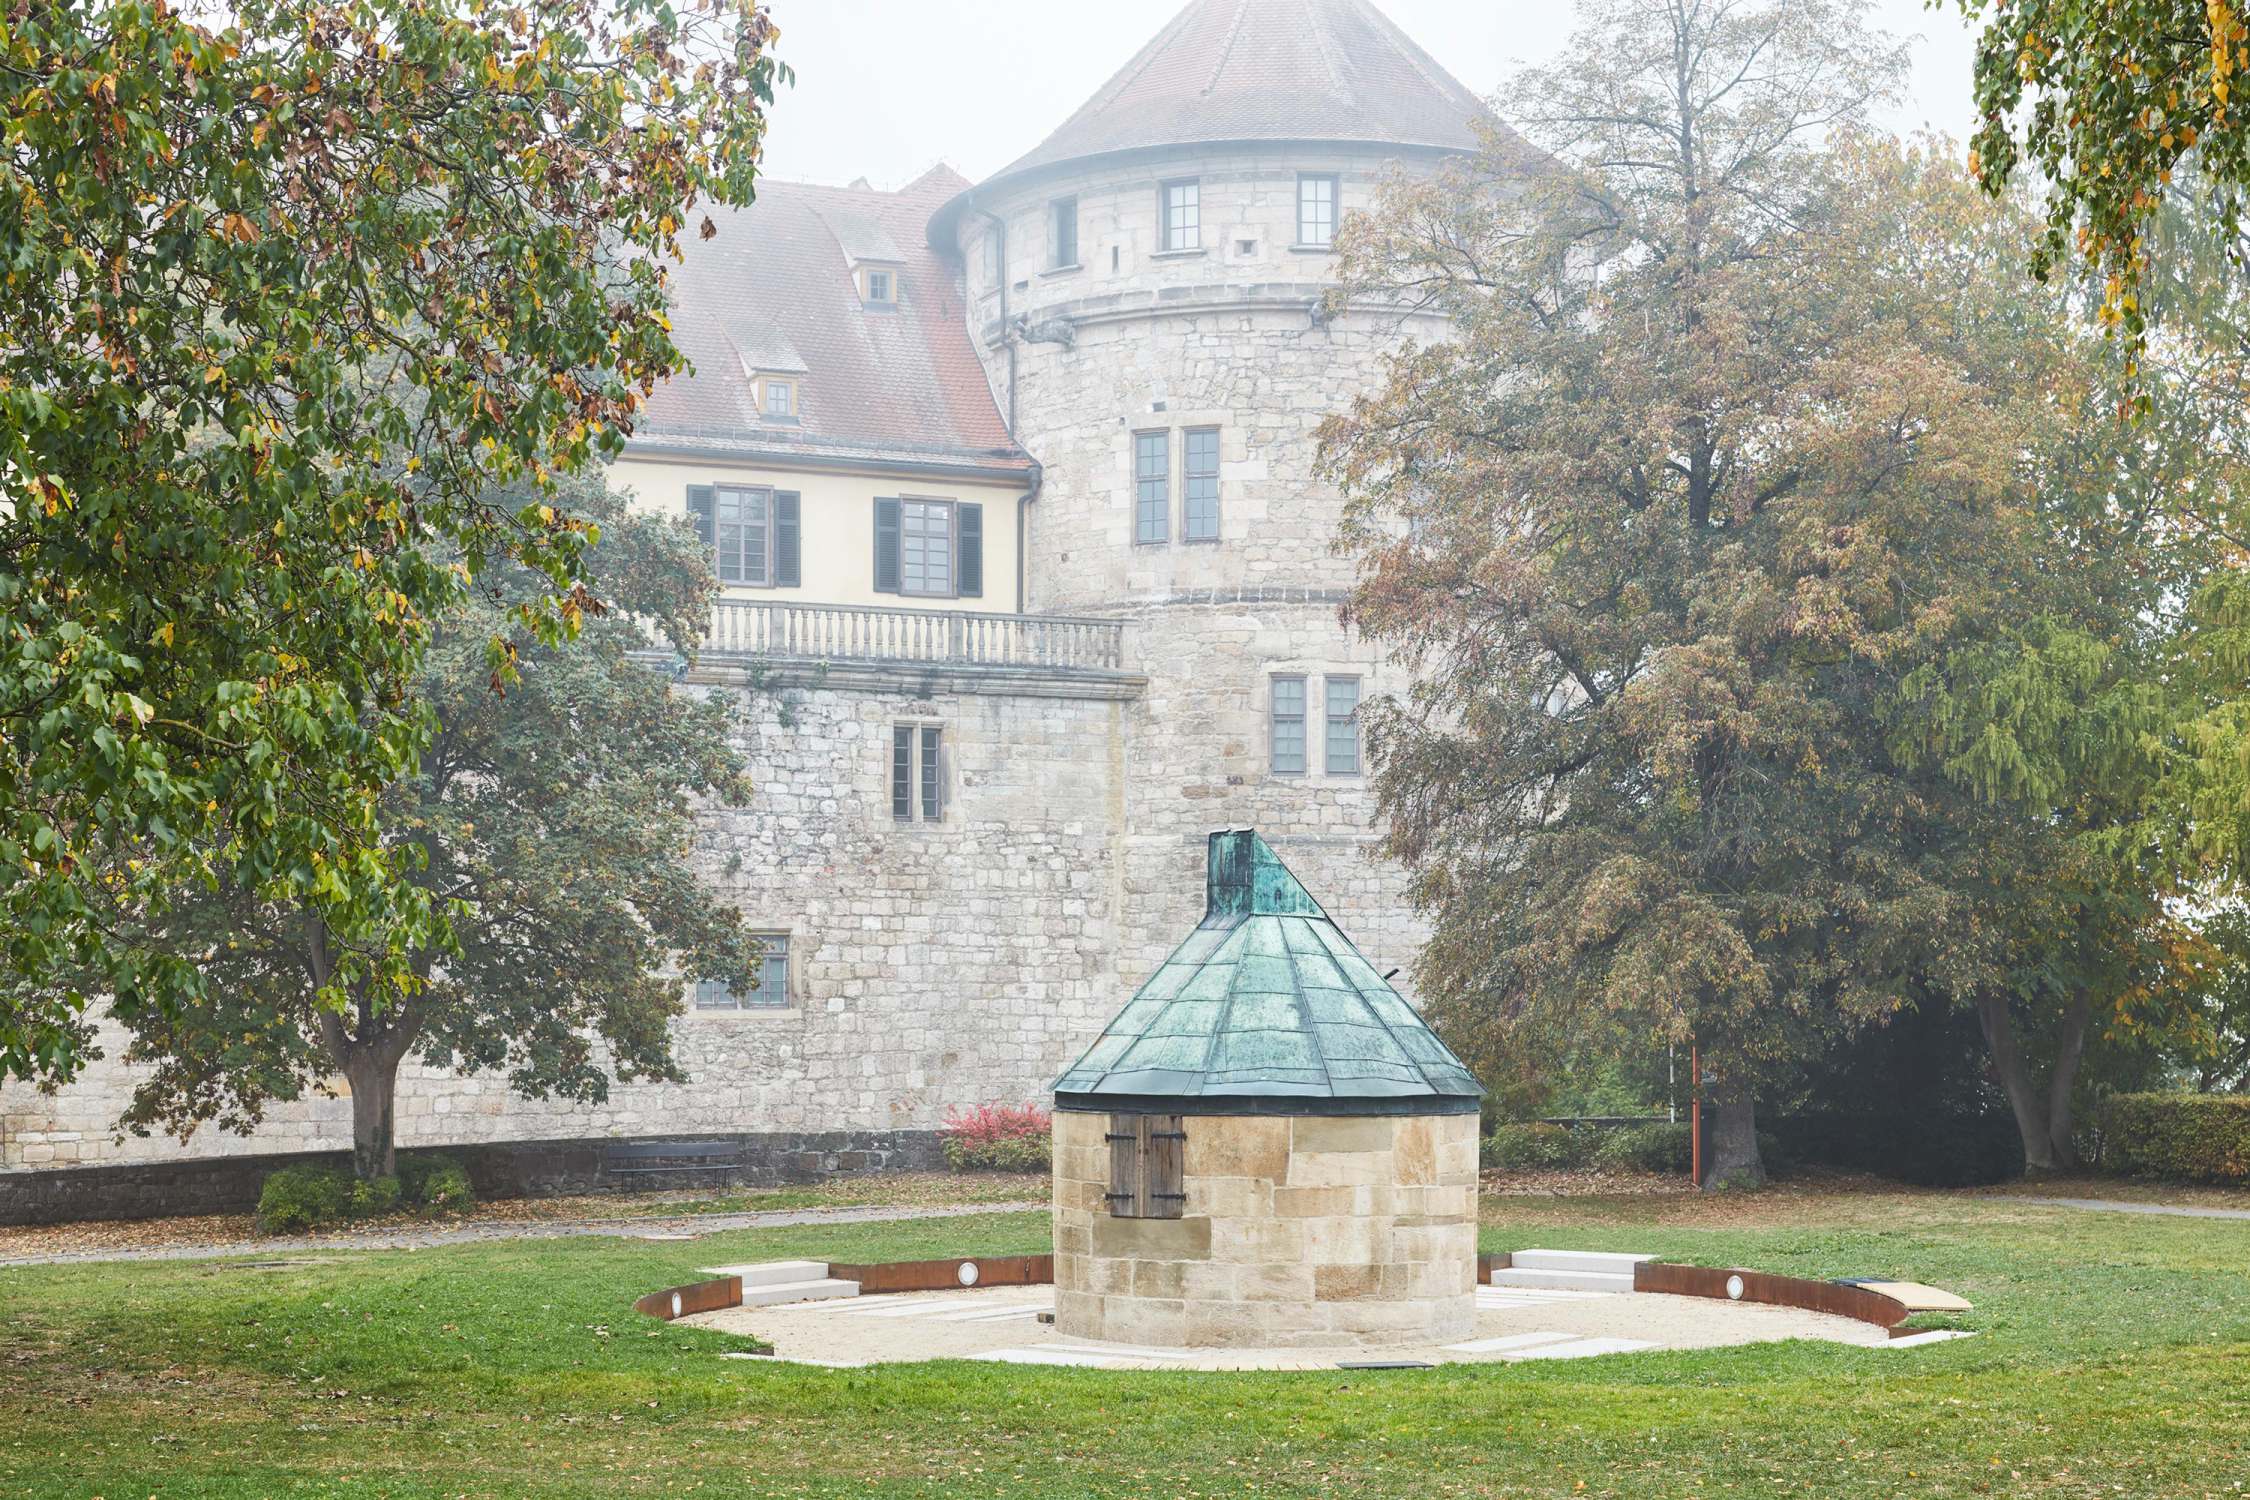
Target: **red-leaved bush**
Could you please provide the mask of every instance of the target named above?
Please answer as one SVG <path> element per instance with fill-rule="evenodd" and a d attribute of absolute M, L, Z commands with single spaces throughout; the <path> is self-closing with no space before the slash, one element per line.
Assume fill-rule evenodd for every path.
<path fill-rule="evenodd" d="M 956 1108 L 948 1113 L 942 1134 L 943 1148 L 950 1164 L 957 1170 L 1035 1171 L 1047 1169 L 1051 1155 L 1051 1118 L 1049 1112 L 1033 1104 L 1013 1105 L 990 1103 L 964 1110 Z"/>

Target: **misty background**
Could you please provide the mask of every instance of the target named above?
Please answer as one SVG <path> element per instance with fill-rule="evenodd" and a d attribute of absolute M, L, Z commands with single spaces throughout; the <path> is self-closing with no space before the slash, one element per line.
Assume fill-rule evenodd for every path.
<path fill-rule="evenodd" d="M 942 159 L 975 182 L 1034 146 L 1078 107 L 1183 7 L 1180 0 L 777 0 L 769 0 L 781 36 L 776 54 L 798 72 L 797 84 L 778 91 L 766 150 L 765 172 L 783 180 L 842 184 L 862 176 L 878 188 L 896 188 Z M 1374 0 L 1387 15 L 1465 85 L 1487 96 L 1520 65 L 1547 60 L 1566 40 L 1576 21 L 1576 7 L 1561 0 Z M 1932 9 L 1919 0 L 1872 0 L 1870 22 L 1912 45 L 1912 69 L 1905 96 L 1883 121 L 1900 132 L 1934 128 L 1965 141 L 1973 119 L 1971 88 L 1974 34 L 1954 0 Z"/>

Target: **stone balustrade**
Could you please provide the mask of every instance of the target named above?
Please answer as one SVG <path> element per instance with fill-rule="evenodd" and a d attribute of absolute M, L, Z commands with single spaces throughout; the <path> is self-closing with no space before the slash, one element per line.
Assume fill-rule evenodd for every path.
<path fill-rule="evenodd" d="M 722 598 L 715 606 L 711 632 L 702 644 L 704 652 L 776 659 L 1026 668 L 1047 671 L 1122 672 L 1124 663 L 1124 622 L 1105 619 L 872 606 L 817 605 Z"/>

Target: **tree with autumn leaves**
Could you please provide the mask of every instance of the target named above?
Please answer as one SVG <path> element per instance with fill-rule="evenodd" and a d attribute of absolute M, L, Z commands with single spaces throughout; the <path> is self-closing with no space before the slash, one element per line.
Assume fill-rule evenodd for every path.
<path fill-rule="evenodd" d="M 600 602 L 585 570 L 596 527 L 543 487 L 615 454 L 652 385 L 683 366 L 668 331 L 663 269 L 705 202 L 748 201 L 775 74 L 768 17 L 750 0 L 242 1 L 215 13 L 179 11 L 163 0 L 38 1 L 0 17 L 0 830 L 0 1076 L 66 1081 L 87 1056 L 89 996 L 103 994 L 128 1027 L 157 1032 L 214 1003 L 197 952 L 137 940 L 183 898 L 230 892 L 300 913 L 336 940 L 317 1003 L 343 1015 L 358 996 L 407 997 L 427 982 L 423 955 L 456 947 L 450 911 L 381 818 L 391 788 L 425 762 L 436 728 L 413 688 L 436 624 L 500 568 L 534 580 L 480 646 L 491 685 L 507 687 L 528 644 L 564 640 Z"/>
<path fill-rule="evenodd" d="M 1715 1181 L 1756 1181 L 1755 1105 L 1813 1056 L 1914 1002 L 1976 1007 L 2036 1166 L 2066 1139 L 2073 1051 L 2158 969 L 2180 880 L 2142 873 L 2166 853 L 2156 790 L 2184 744 L 2151 687 L 2178 642 L 2175 602 L 2204 584 L 2164 508 L 2183 446 L 2158 451 L 2113 418 L 2122 366 L 2057 293 L 2021 276 L 2022 211 L 1989 205 L 1943 154 L 1904 149 L 1860 131 L 1898 60 L 1846 4 L 1699 6 L 1683 0 L 1603 0 L 1561 62 L 1518 80 L 1506 114 L 1546 158 L 1531 168 L 1512 142 L 1426 182 L 1404 184 L 1342 236 L 1342 296 L 1445 313 L 1455 337 L 1398 355 L 1385 388 L 1327 427 L 1327 453 L 1350 498 L 1345 542 L 1364 563 L 1350 618 L 1418 668 L 1409 694 L 1368 711 L 1388 838 L 1436 926 L 1417 978 L 1444 1020 L 1540 1043 L 1699 1044 L 1710 1076 Z M 2035 1021 L 2058 1066 L 2038 1090 L 2019 1033 Z"/>

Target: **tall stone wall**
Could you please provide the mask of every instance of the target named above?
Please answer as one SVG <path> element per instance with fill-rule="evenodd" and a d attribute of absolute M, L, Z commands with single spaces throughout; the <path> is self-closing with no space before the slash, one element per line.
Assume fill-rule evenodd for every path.
<path fill-rule="evenodd" d="M 760 929 L 789 933 L 793 970 L 787 1009 L 688 1013 L 674 1023 L 675 1050 L 687 1083 L 616 1085 L 603 1105 L 517 1098 L 499 1076 L 464 1077 L 409 1064 L 400 1076 L 400 1143 L 409 1146 L 579 1137 L 931 1129 L 959 1104 L 1033 1099 L 1116 1006 L 1125 702 L 988 689 L 973 673 L 924 678 L 902 671 L 847 686 L 705 687 L 747 694 L 754 798 L 749 808 L 708 814 L 696 858 L 709 884 Z M 124 1035 L 106 1024 L 99 1039 L 107 1056 L 70 1087 L 50 1095 L 16 1084 L 0 1090 L 0 1168 L 36 1168 L 349 1148 L 349 1098 L 317 1097 L 275 1107 L 252 1136 L 201 1130 L 185 1146 L 163 1137 L 118 1139 L 115 1125 L 140 1071 L 123 1063 Z M 894 823 L 887 784 L 891 724 L 907 719 L 944 725 L 950 816 L 930 827 Z"/>

